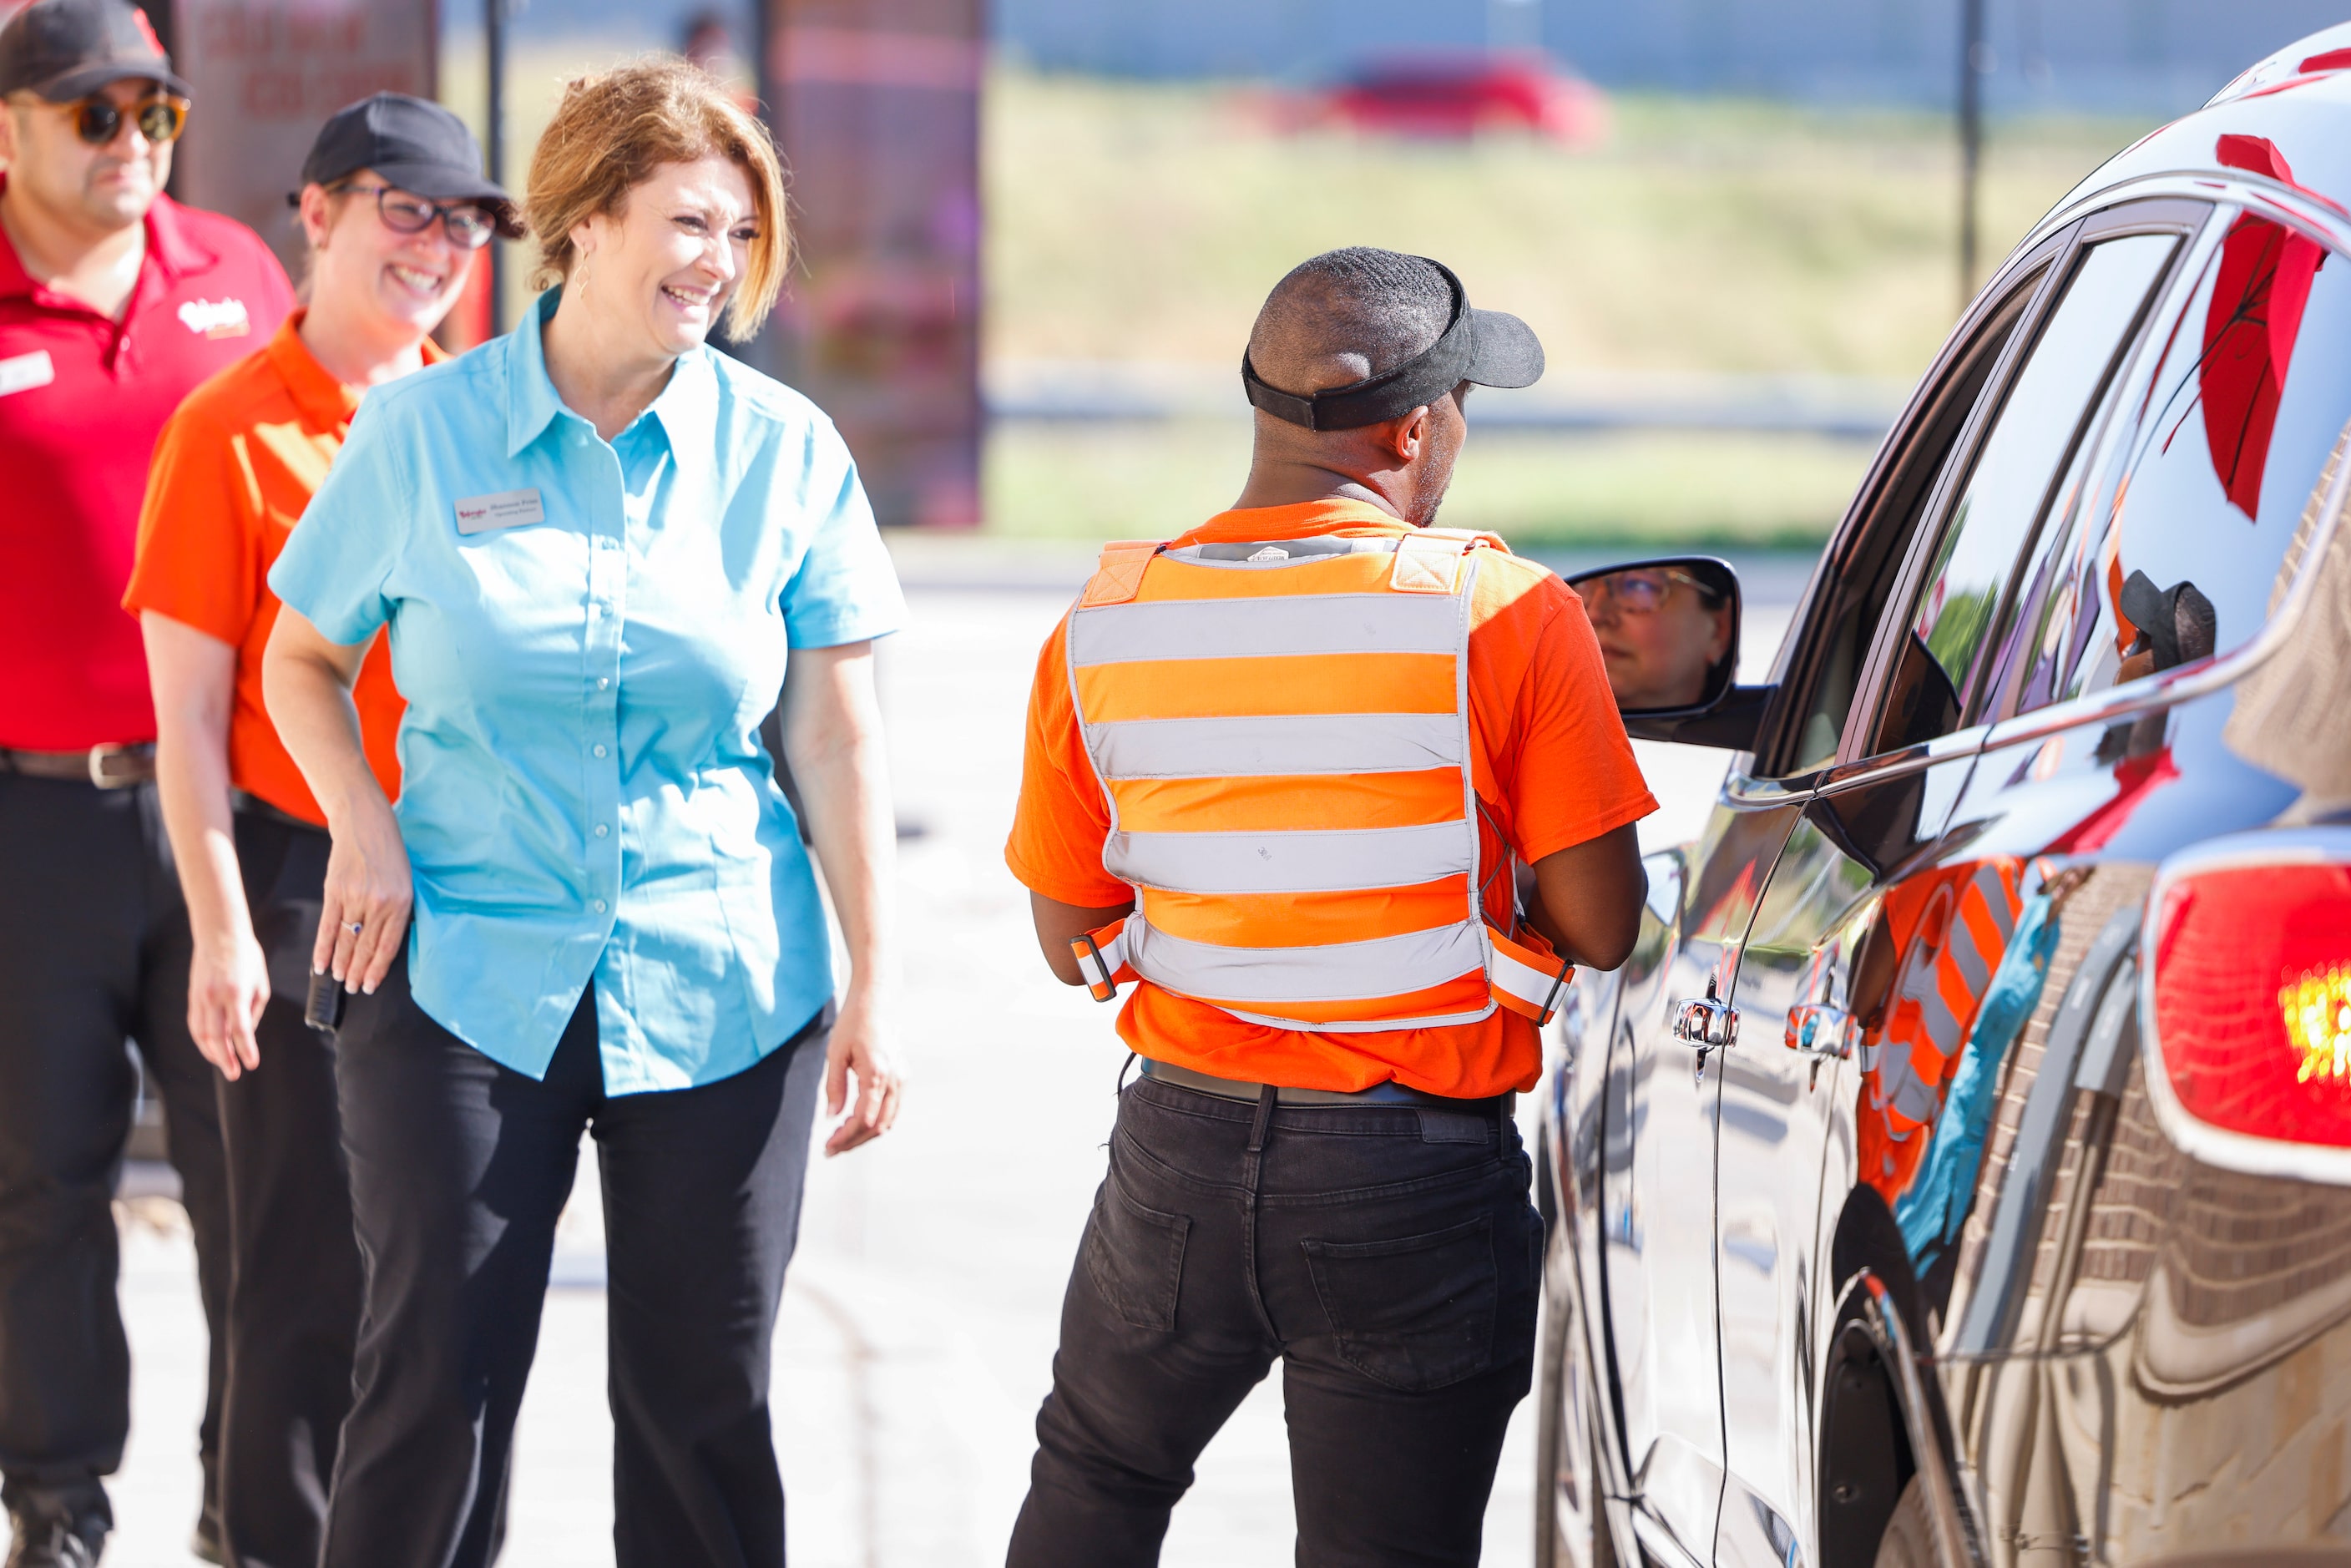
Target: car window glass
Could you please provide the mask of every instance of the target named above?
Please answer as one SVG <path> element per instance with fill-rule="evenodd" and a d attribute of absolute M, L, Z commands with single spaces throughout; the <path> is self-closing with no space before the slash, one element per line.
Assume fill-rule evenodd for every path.
<path fill-rule="evenodd" d="M 2085 249 L 2010 387 L 1949 508 L 1936 553 L 1907 614 L 1871 752 L 1914 745 L 1960 727 L 1981 652 L 2009 591 L 2013 570 L 2032 539 L 2059 470 L 2075 445 L 2153 287 L 2179 241 L 2174 234 L 2122 236 Z"/>
<path fill-rule="evenodd" d="M 2284 579 L 2280 569 L 2351 418 L 2351 266 L 2284 225 L 2248 214 L 2234 219 L 2167 333 L 2137 427 L 2094 496 L 2060 582 L 2028 628 L 2032 662 L 2020 688 L 2020 711 L 2242 646 L 2264 623 Z"/>
<path fill-rule="evenodd" d="M 1912 453 L 1889 483 L 1846 571 L 1823 589 L 1822 604 L 1799 645 L 1811 663 L 1791 672 L 1807 692 L 1787 731 L 1775 773 L 1783 778 L 1823 767 L 1835 760 L 1871 637 L 1884 614 L 1908 545 L 1938 473 L 2043 274 L 2038 269 L 2018 282 L 1980 325 L 1964 357 L 1953 367 Z"/>

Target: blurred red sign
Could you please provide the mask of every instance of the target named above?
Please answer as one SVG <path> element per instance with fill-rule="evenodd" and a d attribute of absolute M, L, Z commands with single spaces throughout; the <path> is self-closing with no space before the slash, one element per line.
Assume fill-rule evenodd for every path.
<path fill-rule="evenodd" d="M 377 91 L 392 90 L 430 98 L 435 93 L 437 21 L 434 0 L 175 0 L 174 67 L 194 89 L 194 106 L 177 157 L 179 194 L 191 204 L 229 214 L 256 229 L 294 271 L 299 267 L 302 247 L 285 198 L 298 187 L 301 163 L 320 124 L 334 110 Z"/>

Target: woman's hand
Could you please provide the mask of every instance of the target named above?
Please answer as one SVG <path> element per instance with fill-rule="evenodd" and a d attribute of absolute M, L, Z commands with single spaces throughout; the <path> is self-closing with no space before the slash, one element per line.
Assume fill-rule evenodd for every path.
<path fill-rule="evenodd" d="M 825 1142 L 828 1157 L 849 1151 L 888 1132 L 897 1117 L 904 1081 L 891 1046 L 883 1007 L 872 988 L 852 986 L 829 1038 L 825 1078 L 827 1115 L 842 1117 Z M 853 1102 L 850 1092 L 852 1076 L 856 1082 Z"/>
<path fill-rule="evenodd" d="M 255 1029 L 270 995 L 266 959 L 255 937 L 235 847 L 227 748 L 238 652 L 230 643 L 151 610 L 141 617 L 157 717 L 157 790 L 193 939 L 187 1002 L 188 1027 L 200 1053 L 231 1082 L 259 1064 Z"/>
<path fill-rule="evenodd" d="M 313 972 L 329 972 L 349 990 L 373 994 L 396 957 L 404 938 L 413 901 L 412 873 L 395 816 L 379 790 L 358 798 L 343 820 L 331 822 L 332 847 L 326 874 L 320 925 L 314 947 Z"/>
<path fill-rule="evenodd" d="M 809 834 L 840 925 L 850 962 L 850 983 L 829 1042 L 826 1078 L 827 1113 L 843 1117 L 826 1141 L 829 1157 L 877 1138 L 894 1123 L 904 1087 L 883 1007 L 895 972 L 892 954 L 895 835 L 870 642 L 792 651 L 782 697 L 783 737 L 787 758 L 801 794 Z M 853 1106 L 849 1093 L 852 1077 L 857 1082 Z"/>
<path fill-rule="evenodd" d="M 188 1016 L 189 1030 L 201 1054 L 231 1082 L 261 1063 L 255 1031 L 271 996 L 266 957 L 248 924 L 242 924 L 233 932 L 216 942 L 200 939 L 195 943 L 189 978 Z"/>
<path fill-rule="evenodd" d="M 351 693 L 369 643 L 334 644 L 293 607 L 282 605 L 263 660 L 264 695 L 270 717 L 328 818 L 331 842 L 319 927 L 314 945 L 312 973 L 329 973 L 350 991 L 374 992 L 400 951 L 413 899 L 411 869 L 393 811 L 368 763 Z"/>

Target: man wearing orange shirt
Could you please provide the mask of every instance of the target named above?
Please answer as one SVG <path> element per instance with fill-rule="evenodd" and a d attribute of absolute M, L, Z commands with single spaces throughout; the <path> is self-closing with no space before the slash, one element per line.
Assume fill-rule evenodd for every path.
<path fill-rule="evenodd" d="M 1471 309 L 1455 276 L 1428 259 L 1359 247 L 1314 257 L 1277 286 L 1253 329 L 1242 376 L 1257 414 L 1253 469 L 1236 507 L 1167 544 L 1116 544 L 1040 657 L 1009 866 L 1030 891 L 1040 946 L 1058 977 L 1106 1000 L 1134 980 L 1117 1028 L 1144 1066 L 1123 1096 L 1109 1165 L 1071 1281 L 1031 1484 L 1009 1551 L 1013 1566 L 1151 1564 L 1198 1452 L 1277 1358 L 1283 1362 L 1301 1564 L 1473 1563 L 1505 1426 L 1531 1380 L 1541 1233 L 1510 1105 L 1539 1077 L 1540 1035 L 1576 963 L 1614 968 L 1631 949 L 1644 886 L 1632 825 L 1656 806 L 1635 767 L 1581 601 L 1552 573 L 1510 556 L 1496 538 L 1430 528 L 1464 439 L 1468 385 L 1525 386 L 1541 373 L 1541 346 L 1515 317 Z M 1533 867 L 1534 907 L 1520 908 L 1514 863 Z"/>

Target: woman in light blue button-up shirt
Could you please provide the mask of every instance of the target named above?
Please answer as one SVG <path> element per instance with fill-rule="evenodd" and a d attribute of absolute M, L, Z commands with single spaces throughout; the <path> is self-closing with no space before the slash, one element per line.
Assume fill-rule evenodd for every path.
<path fill-rule="evenodd" d="M 356 1391 L 329 1511 L 326 1565 L 486 1562 L 553 1239 L 583 1129 L 598 1137 L 607 1218 L 620 1563 L 782 1563 L 782 1501 L 767 1417 L 768 1358 L 820 1083 L 841 1120 L 827 1151 L 849 1149 L 889 1127 L 898 1094 L 881 1019 L 892 831 L 869 647 L 901 622 L 902 598 L 846 448 L 806 399 L 704 346 L 716 321 L 754 329 L 775 297 L 785 257 L 782 183 L 764 131 L 698 70 L 672 62 L 638 64 L 572 84 L 534 158 L 526 205 L 553 289 L 507 339 L 369 395 L 338 461 L 269 579 L 287 607 L 264 668 L 270 712 L 329 815 L 334 842 L 315 962 L 350 992 L 338 1039 L 347 1150 L 369 1284 Z M 387 803 L 360 754 L 348 689 L 370 640 L 384 627 L 403 695 L 402 800 Z M 837 1019 L 826 921 L 802 839 L 756 731 L 781 689 L 785 743 L 851 960 Z"/>

